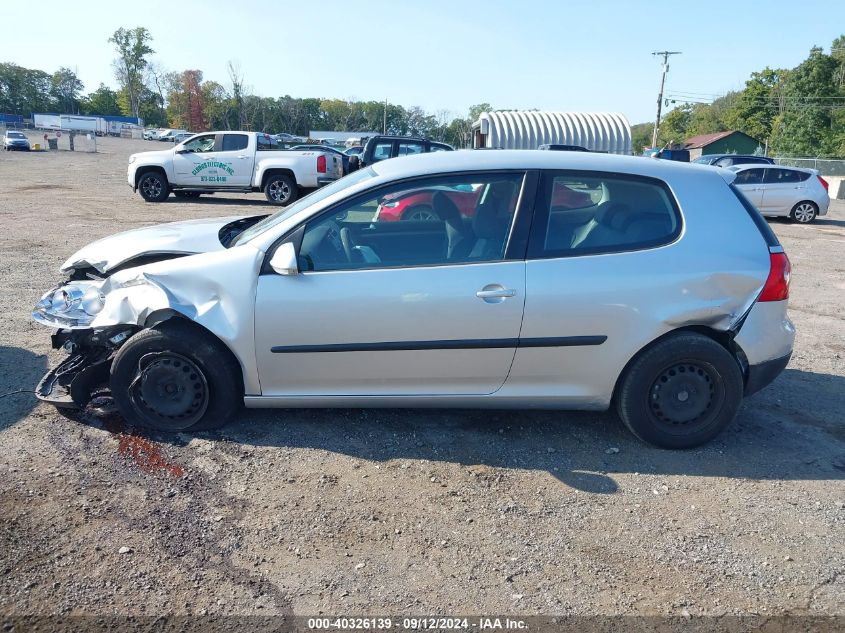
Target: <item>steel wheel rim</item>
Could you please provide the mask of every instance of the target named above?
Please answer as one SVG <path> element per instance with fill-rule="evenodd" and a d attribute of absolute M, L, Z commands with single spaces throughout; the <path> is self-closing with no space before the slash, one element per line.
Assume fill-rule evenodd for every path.
<path fill-rule="evenodd" d="M 159 196 L 162 190 L 162 186 L 159 180 L 155 178 L 151 177 L 146 177 L 143 181 L 141 186 L 144 193 L 151 197 L 155 197 Z"/>
<path fill-rule="evenodd" d="M 717 371 L 708 363 L 695 360 L 683 360 L 668 365 L 657 374 L 648 391 L 648 410 L 652 420 L 669 433 L 677 435 L 684 435 L 706 428 L 716 417 L 725 399 L 725 387 Z"/>
<path fill-rule="evenodd" d="M 796 220 L 803 223 L 811 221 L 815 216 L 815 209 L 811 204 L 807 203 L 802 203 L 797 206 L 795 210 L 795 216 Z"/>
<path fill-rule="evenodd" d="M 271 198 L 277 201 L 281 202 L 289 198 L 291 191 L 290 186 L 285 181 L 272 181 L 269 188 Z"/>
<path fill-rule="evenodd" d="M 139 360 L 138 373 L 130 386 L 128 395 L 132 406 L 143 420 L 154 423 L 157 427 L 178 430 L 187 428 L 197 423 L 205 413 L 209 403 L 210 396 L 207 381 L 201 369 L 191 360 L 184 356 L 172 352 L 147 354 Z"/>

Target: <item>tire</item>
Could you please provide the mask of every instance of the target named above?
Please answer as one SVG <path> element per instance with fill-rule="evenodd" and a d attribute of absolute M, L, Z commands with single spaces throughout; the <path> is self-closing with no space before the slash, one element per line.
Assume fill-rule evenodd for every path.
<path fill-rule="evenodd" d="M 169 185 L 165 176 L 159 172 L 155 171 L 150 171 L 142 174 L 138 181 L 138 190 L 143 199 L 148 202 L 162 202 L 169 196 Z"/>
<path fill-rule="evenodd" d="M 298 195 L 298 189 L 296 183 L 290 176 L 283 174 L 272 174 L 266 178 L 264 189 L 265 195 L 269 203 L 280 206 L 285 206 L 296 200 Z"/>
<path fill-rule="evenodd" d="M 406 210 L 400 218 L 404 221 L 426 221 L 439 220 L 439 217 L 432 207 L 425 205 L 414 205 Z"/>
<path fill-rule="evenodd" d="M 224 426 L 243 405 L 243 385 L 240 367 L 228 349 L 211 335 L 180 319 L 173 319 L 149 329 L 143 330 L 130 338 L 115 355 L 110 371 L 110 386 L 117 408 L 130 424 L 167 432 L 208 430 Z"/>
<path fill-rule="evenodd" d="M 743 396 L 744 384 L 743 375 L 739 364 L 732 354 L 715 341 L 700 334 L 685 332 L 669 336 L 643 351 L 626 370 L 617 388 L 616 405 L 618 415 L 627 428 L 639 439 L 662 448 L 675 449 L 693 448 L 712 440 L 734 419 Z"/>
<path fill-rule="evenodd" d="M 818 211 L 818 206 L 811 201 L 801 201 L 794 206 L 790 213 L 790 218 L 795 222 L 803 224 L 807 224 L 812 222 L 816 219 Z"/>

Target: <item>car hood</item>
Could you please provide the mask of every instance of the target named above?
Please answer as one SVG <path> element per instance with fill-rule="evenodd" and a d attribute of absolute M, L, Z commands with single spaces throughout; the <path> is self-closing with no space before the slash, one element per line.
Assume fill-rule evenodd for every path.
<path fill-rule="evenodd" d="M 228 224 L 244 219 L 244 216 L 235 216 L 168 223 L 135 229 L 120 233 L 92 242 L 72 255 L 61 267 L 62 272 L 92 268 L 101 274 L 108 273 L 123 264 L 135 258 L 162 255 L 172 255 L 176 256 L 210 252 L 226 249 L 220 240 L 220 230 Z"/>
<path fill-rule="evenodd" d="M 130 162 L 141 161 L 147 161 L 160 162 L 170 158 L 173 154 L 173 149 L 167 149 L 163 150 L 147 151 L 130 155 Z"/>

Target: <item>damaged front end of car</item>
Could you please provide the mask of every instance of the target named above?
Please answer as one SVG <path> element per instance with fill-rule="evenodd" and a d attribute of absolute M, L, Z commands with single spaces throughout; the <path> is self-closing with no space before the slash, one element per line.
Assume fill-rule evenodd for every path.
<path fill-rule="evenodd" d="M 41 380 L 35 390 L 37 398 L 60 408 L 84 408 L 98 388 L 108 385 L 109 371 L 114 353 L 138 328 L 125 325 L 117 325 L 101 328 L 92 328 L 91 324 L 102 310 L 105 303 L 103 291 L 104 280 L 71 280 L 52 289 L 39 300 L 32 313 L 33 320 L 45 326 L 56 328 L 51 338 L 53 349 L 62 350 L 68 354 L 67 358 L 49 371 Z"/>

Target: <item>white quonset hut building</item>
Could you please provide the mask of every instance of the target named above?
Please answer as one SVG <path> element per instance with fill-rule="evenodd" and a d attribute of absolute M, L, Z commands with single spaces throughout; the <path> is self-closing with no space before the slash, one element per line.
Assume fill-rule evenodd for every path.
<path fill-rule="evenodd" d="M 558 144 L 577 145 L 593 151 L 630 155 L 632 150 L 630 125 L 625 116 L 619 113 L 520 111 L 497 111 L 482 113 L 472 127 L 473 148 L 534 149 L 543 144 Z"/>

